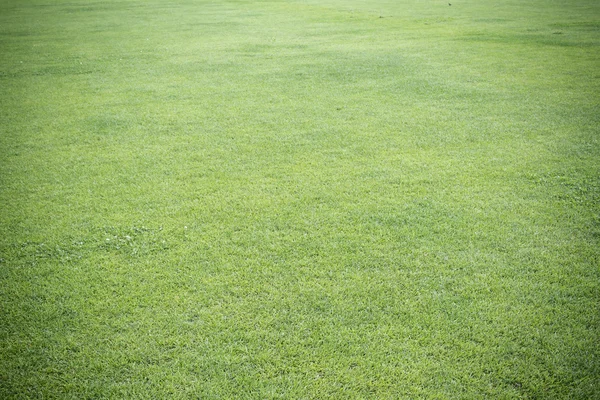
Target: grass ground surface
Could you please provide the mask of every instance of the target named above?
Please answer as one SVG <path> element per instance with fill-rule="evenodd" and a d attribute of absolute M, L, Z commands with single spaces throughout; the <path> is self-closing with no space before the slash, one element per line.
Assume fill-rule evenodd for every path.
<path fill-rule="evenodd" d="M 600 2 L 593 0 L 467 0 L 445 1 L 389 0 L 157 1 L 2 0 L 0 8 L 0 398 L 289 398 L 470 398 L 600 398 L 600 51 Z"/>

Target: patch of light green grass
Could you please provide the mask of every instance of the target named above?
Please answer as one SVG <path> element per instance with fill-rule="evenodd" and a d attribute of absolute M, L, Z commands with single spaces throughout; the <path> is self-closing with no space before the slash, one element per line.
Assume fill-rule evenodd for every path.
<path fill-rule="evenodd" d="M 600 9 L 594 1 L 479 2 L 365 1 L 123 1 L 94 2 L 5 1 L 0 7 L 0 353 L 0 398 L 597 398 L 599 365 L 599 103 L 598 57 Z"/>

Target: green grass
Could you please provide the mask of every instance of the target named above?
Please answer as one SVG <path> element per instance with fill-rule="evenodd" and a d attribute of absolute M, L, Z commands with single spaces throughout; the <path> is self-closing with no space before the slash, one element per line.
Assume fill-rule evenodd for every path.
<path fill-rule="evenodd" d="M 0 7 L 0 398 L 201 398 L 206 399 L 521 398 L 600 399 L 600 3 L 593 0 L 461 0 L 451 1 L 386 0 L 160 1 L 71 1 L 3 0 Z"/>

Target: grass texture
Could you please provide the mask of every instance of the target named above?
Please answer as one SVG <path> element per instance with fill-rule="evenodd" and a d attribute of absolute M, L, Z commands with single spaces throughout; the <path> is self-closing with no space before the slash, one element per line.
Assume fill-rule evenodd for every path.
<path fill-rule="evenodd" d="M 146 0 L 82 1 L 3 0 L 0 11 L 0 397 L 8 399 L 42 398 L 363 399 L 600 398 L 600 3 L 595 0 L 454 0 L 276 0 L 268 1 Z"/>

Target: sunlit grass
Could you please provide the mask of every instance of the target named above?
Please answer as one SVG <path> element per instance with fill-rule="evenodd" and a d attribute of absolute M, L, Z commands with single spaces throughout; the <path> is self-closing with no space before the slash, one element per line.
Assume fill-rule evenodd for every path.
<path fill-rule="evenodd" d="M 599 5 L 593 1 L 558 2 L 404 1 L 128 1 L 98 2 L 4 1 L 0 11 L 0 398 L 594 398 L 599 396 L 599 221 Z"/>

